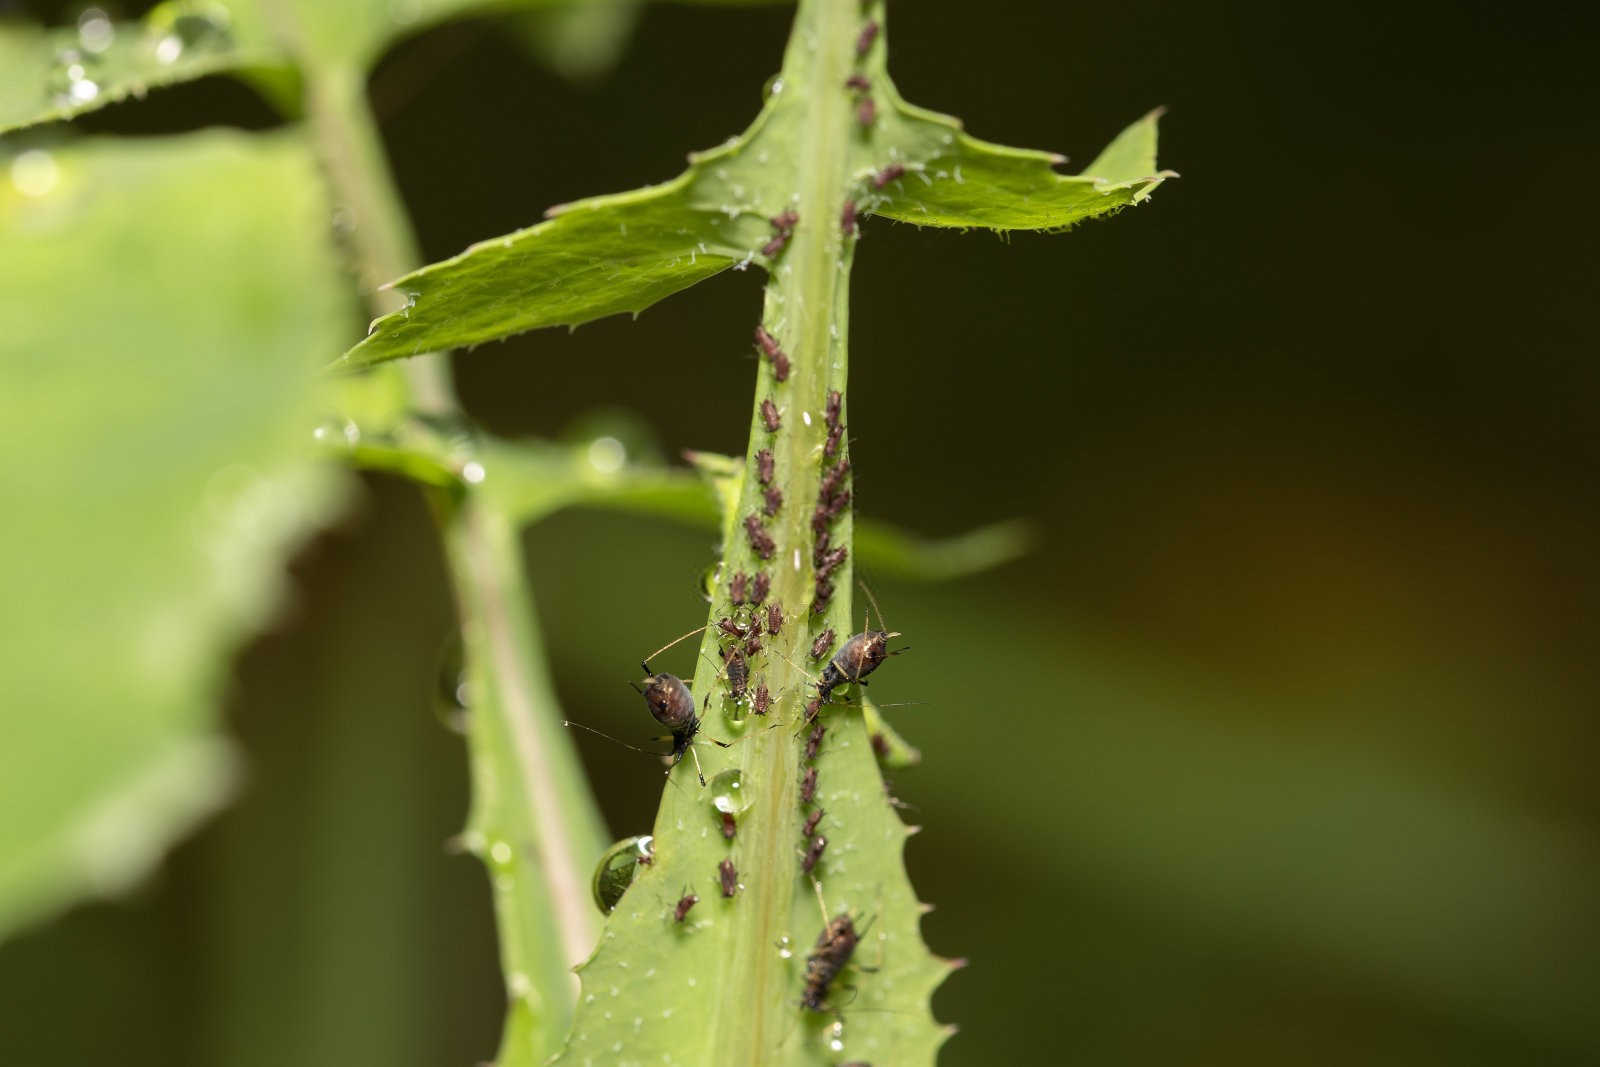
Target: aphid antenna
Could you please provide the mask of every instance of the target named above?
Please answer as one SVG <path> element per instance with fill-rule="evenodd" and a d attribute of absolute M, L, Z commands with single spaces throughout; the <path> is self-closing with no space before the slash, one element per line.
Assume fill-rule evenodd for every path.
<path fill-rule="evenodd" d="M 641 666 L 646 675 L 651 675 L 655 673 L 649 665 L 649 660 L 670 649 L 688 638 L 704 631 L 707 627 L 701 626 L 682 635 L 648 655 L 641 662 Z"/>
<path fill-rule="evenodd" d="M 578 728 L 589 732 L 631 751 L 658 758 L 664 758 L 672 756 L 672 752 L 660 752 L 637 747 L 585 724 L 569 720 L 563 720 L 562 725 L 566 727 Z M 673 785 L 670 775 L 670 766 L 666 772 L 668 783 Z M 656 738 L 656 740 L 664 740 L 670 738 Z"/>
<path fill-rule="evenodd" d="M 873 611 L 877 613 L 880 624 L 890 637 L 901 636 L 901 632 L 889 631 L 880 606 L 870 588 L 864 580 L 858 577 L 857 581 L 871 604 Z M 870 624 L 870 615 L 869 614 L 863 628 L 865 632 Z"/>

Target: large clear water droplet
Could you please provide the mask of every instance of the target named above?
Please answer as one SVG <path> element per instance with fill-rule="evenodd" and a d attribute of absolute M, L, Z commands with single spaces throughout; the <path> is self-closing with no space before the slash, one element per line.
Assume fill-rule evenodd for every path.
<path fill-rule="evenodd" d="M 701 575 L 699 581 L 699 591 L 702 598 L 708 603 L 712 601 L 723 575 L 723 564 L 720 560 L 712 564 L 708 565 Z"/>
<path fill-rule="evenodd" d="M 729 769 L 721 772 L 714 776 L 710 783 L 711 804 L 719 812 L 732 815 L 740 815 L 751 806 L 752 800 L 743 790 L 742 771 L 738 769 Z"/>
<path fill-rule="evenodd" d="M 592 882 L 592 890 L 595 902 L 604 914 L 612 913 L 633 880 L 640 865 L 649 863 L 653 857 L 653 837 L 649 835 L 627 837 L 609 848 L 597 865 Z"/>

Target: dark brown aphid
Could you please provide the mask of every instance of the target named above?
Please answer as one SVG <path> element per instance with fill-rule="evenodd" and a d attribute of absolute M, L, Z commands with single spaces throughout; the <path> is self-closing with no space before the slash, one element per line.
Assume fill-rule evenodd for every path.
<path fill-rule="evenodd" d="M 817 941 L 813 953 L 807 959 L 805 975 L 805 987 L 801 1000 L 803 1006 L 811 1011 L 822 1012 L 828 1010 L 826 1005 L 827 995 L 832 982 L 847 965 L 858 943 L 858 936 L 849 914 L 840 914 L 828 922 Z"/>
<path fill-rule="evenodd" d="M 810 844 L 804 855 L 802 862 L 802 868 L 805 873 L 810 873 L 820 859 L 827 845 L 827 840 L 825 836 L 818 834 L 811 839 Z"/>
<path fill-rule="evenodd" d="M 844 86 L 849 89 L 855 92 L 865 92 L 870 90 L 871 84 L 868 78 L 862 74 L 858 73 L 852 75 L 846 79 Z"/>
<path fill-rule="evenodd" d="M 784 499 L 782 491 L 777 486 L 768 486 L 764 491 L 764 513 L 769 516 L 775 516 L 781 507 Z"/>
<path fill-rule="evenodd" d="M 781 349 L 776 339 L 763 327 L 759 325 L 755 329 L 755 341 L 765 357 L 770 359 Z"/>
<path fill-rule="evenodd" d="M 824 445 L 823 453 L 825 457 L 831 459 L 838 451 L 843 435 L 844 428 L 841 424 L 831 428 Z"/>
<path fill-rule="evenodd" d="M 770 705 L 770 693 L 764 681 L 756 687 L 752 702 L 752 713 L 759 715 L 764 715 L 768 712 Z"/>
<path fill-rule="evenodd" d="M 746 628 L 727 616 L 718 621 L 717 627 L 728 635 L 740 640 L 745 636 L 747 632 Z"/>
<path fill-rule="evenodd" d="M 763 559 L 770 559 L 774 555 L 776 548 L 775 542 L 763 526 L 759 517 L 753 514 L 746 517 L 744 521 L 744 527 L 752 549 Z M 757 586 L 760 587 L 761 578 L 757 577 Z M 751 603 L 758 603 L 761 601 L 753 599 Z"/>
<path fill-rule="evenodd" d="M 719 865 L 718 870 L 723 898 L 732 898 L 738 889 L 738 874 L 735 866 L 730 859 L 724 859 Z"/>
<path fill-rule="evenodd" d="M 722 832 L 725 838 L 730 840 L 734 838 L 737 830 L 737 824 L 735 818 L 732 814 L 725 812 L 720 813 L 721 827 Z"/>
<path fill-rule="evenodd" d="M 674 912 L 674 921 L 679 923 L 683 922 L 688 913 L 699 901 L 698 896 L 692 893 L 685 893 L 676 904 Z"/>
<path fill-rule="evenodd" d="M 779 411 L 770 398 L 764 398 L 760 407 L 761 420 L 769 432 L 775 432 L 781 427 L 781 417 Z"/>
<path fill-rule="evenodd" d="M 864 128 L 871 128 L 876 122 L 877 110 L 874 100 L 869 96 L 864 96 L 857 104 L 856 113 L 857 123 Z"/>
<path fill-rule="evenodd" d="M 861 29 L 856 42 L 856 52 L 859 57 L 864 57 L 870 50 L 878 35 L 880 28 L 879 23 L 875 20 L 869 20 Z"/>
<path fill-rule="evenodd" d="M 753 578 L 751 594 L 749 600 L 751 605 L 758 606 L 762 604 L 766 598 L 770 589 L 770 577 L 764 572 L 757 572 Z"/>
<path fill-rule="evenodd" d="M 817 787 L 817 770 L 814 766 L 809 768 L 802 779 L 801 788 L 801 804 L 810 804 L 813 798 Z"/>
<path fill-rule="evenodd" d="M 804 759 L 809 762 L 815 759 L 826 731 L 825 724 L 818 722 L 808 737 Z"/>
<path fill-rule="evenodd" d="M 780 351 L 771 358 L 774 371 L 774 380 L 779 383 L 786 381 L 790 372 L 790 360 L 784 352 Z"/>
<path fill-rule="evenodd" d="M 730 601 L 735 606 L 742 605 L 745 601 L 747 593 L 748 575 L 743 571 L 735 573 L 730 580 L 729 587 Z"/>
<path fill-rule="evenodd" d="M 829 393 L 826 403 L 825 414 L 825 420 L 830 429 L 838 426 L 842 410 L 842 395 L 838 390 L 834 390 Z"/>
<path fill-rule="evenodd" d="M 850 469 L 849 457 L 845 457 L 825 471 L 819 486 L 819 496 L 823 498 L 831 498 L 836 494 L 843 484 L 844 480 Z"/>
<path fill-rule="evenodd" d="M 817 565 L 816 574 L 819 580 L 827 579 L 832 572 L 844 563 L 848 553 L 847 547 L 842 545 L 826 554 Z"/>
<path fill-rule="evenodd" d="M 812 610 L 813 614 L 819 615 L 825 612 L 830 602 L 834 591 L 834 587 L 832 582 L 824 578 L 817 581 L 815 588 Z"/>
<path fill-rule="evenodd" d="M 799 214 L 791 208 L 768 220 L 775 230 L 781 232 L 792 232 L 799 222 Z"/>
<path fill-rule="evenodd" d="M 889 655 L 887 645 L 890 638 L 900 636 L 898 632 L 874 631 L 868 630 L 848 638 L 825 667 L 818 687 L 820 695 L 826 701 L 833 689 L 845 684 L 859 682 L 874 671 Z"/>
<path fill-rule="evenodd" d="M 783 611 L 781 605 L 775 602 L 768 606 L 766 614 L 766 624 L 768 633 L 775 635 L 779 633 L 784 621 Z"/>
<path fill-rule="evenodd" d="M 874 177 L 873 182 L 875 188 L 882 189 L 888 184 L 904 176 L 906 169 L 903 164 L 896 162 L 883 167 Z"/>
<path fill-rule="evenodd" d="M 814 533 L 819 537 L 825 534 L 832 517 L 828 509 L 828 504 L 820 500 L 815 507 L 811 519 L 811 527 Z"/>
<path fill-rule="evenodd" d="M 830 520 L 843 512 L 849 505 L 852 495 L 850 489 L 843 489 L 829 500 L 826 508 L 827 514 Z"/>
<path fill-rule="evenodd" d="M 731 694 L 737 699 L 745 693 L 748 681 L 748 665 L 745 652 L 736 647 L 725 655 L 725 668 Z"/>
<path fill-rule="evenodd" d="M 763 449 L 758 451 L 756 458 L 758 470 L 758 478 L 763 485 L 770 484 L 774 476 L 774 457 L 770 450 Z"/>
<path fill-rule="evenodd" d="M 833 644 L 835 637 L 835 631 L 831 627 L 821 633 L 814 641 L 811 647 L 811 655 L 813 659 L 819 659 L 826 654 Z"/>
<path fill-rule="evenodd" d="M 814 564 L 820 565 L 821 560 L 827 555 L 830 545 L 830 534 L 825 530 L 818 534 L 814 542 L 813 557 Z"/>
<path fill-rule="evenodd" d="M 825 813 L 824 809 L 818 808 L 813 811 L 807 818 L 804 823 L 802 829 L 803 836 L 808 838 L 812 836 Z"/>
<path fill-rule="evenodd" d="M 857 228 L 857 208 L 854 200 L 847 200 L 842 208 L 840 220 L 841 230 L 845 238 L 856 236 Z"/>
<path fill-rule="evenodd" d="M 768 257 L 776 256 L 785 246 L 790 236 L 789 232 L 778 232 L 761 247 L 761 254 Z"/>
<path fill-rule="evenodd" d="M 814 697 L 805 707 L 805 721 L 808 723 L 814 720 L 819 712 L 820 708 L 822 702 L 820 698 Z"/>
<path fill-rule="evenodd" d="M 875 755 L 880 759 L 885 759 L 889 756 L 890 750 L 890 745 L 885 735 L 878 733 L 873 733 L 870 738 L 871 747 Z"/>
<path fill-rule="evenodd" d="M 745 641 L 745 651 L 747 655 L 752 657 L 759 654 L 764 646 L 759 637 L 753 635 Z"/>
<path fill-rule="evenodd" d="M 762 614 L 758 611 L 752 611 L 751 615 L 747 624 L 747 630 L 752 635 L 759 635 L 762 631 Z"/>

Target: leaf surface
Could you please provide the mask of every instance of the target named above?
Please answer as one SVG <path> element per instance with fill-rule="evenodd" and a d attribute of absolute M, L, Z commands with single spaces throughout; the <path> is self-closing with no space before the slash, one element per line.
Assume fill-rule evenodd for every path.
<path fill-rule="evenodd" d="M 162 140 L 85 142 L 71 150 L 8 160 L 10 173 L 32 173 L 24 193 L 15 181 L 0 184 L 0 258 L 8 273 L 0 304 L 0 442 L 13 459 L 0 474 L 0 497 L 11 505 L 0 531 L 8 621 L 0 660 L 11 705 L 0 786 L 0 932 L 84 896 L 119 891 L 146 870 L 170 841 L 226 797 L 234 762 L 212 725 L 229 654 L 281 599 L 283 553 L 338 504 L 343 479 L 311 456 L 309 364 L 349 323 L 338 266 L 319 234 L 328 211 L 305 146 L 295 137 L 206 133 Z"/>

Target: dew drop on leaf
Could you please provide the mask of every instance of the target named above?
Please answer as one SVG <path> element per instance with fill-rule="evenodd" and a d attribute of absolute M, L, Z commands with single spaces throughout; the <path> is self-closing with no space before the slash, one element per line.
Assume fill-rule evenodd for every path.
<path fill-rule="evenodd" d="M 608 914 L 613 911 L 634 878 L 640 865 L 653 859 L 653 838 L 649 835 L 626 837 L 609 848 L 598 863 L 592 881 L 592 890 L 595 901 L 602 913 Z"/>
<path fill-rule="evenodd" d="M 742 772 L 737 768 L 723 771 L 714 776 L 710 783 L 711 803 L 717 811 L 725 814 L 739 815 L 751 807 L 752 799 L 743 792 Z"/>

